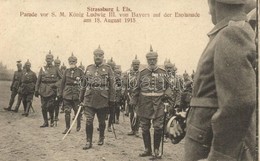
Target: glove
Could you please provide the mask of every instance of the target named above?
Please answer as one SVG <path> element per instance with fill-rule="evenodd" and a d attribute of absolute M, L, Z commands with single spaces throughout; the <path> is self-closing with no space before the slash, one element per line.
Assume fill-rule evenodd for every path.
<path fill-rule="evenodd" d="M 37 91 L 35 91 L 35 95 L 34 93 L 35 97 L 39 97 L 39 92 Z"/>

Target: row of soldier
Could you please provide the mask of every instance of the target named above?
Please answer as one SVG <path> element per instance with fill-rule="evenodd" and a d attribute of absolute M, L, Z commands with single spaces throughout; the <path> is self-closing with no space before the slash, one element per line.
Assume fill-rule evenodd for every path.
<path fill-rule="evenodd" d="M 41 107 L 44 124 L 39 127 L 43 128 L 49 126 L 53 127 L 58 120 L 59 108 L 62 105 L 62 110 L 65 114 L 65 122 L 66 126 L 63 134 L 69 133 L 71 118 L 71 109 L 76 114 L 81 104 L 84 109 L 80 111 L 76 121 L 77 122 L 76 131 L 81 130 L 81 119 L 83 111 L 86 116 L 86 131 L 87 145 L 82 149 L 88 149 L 92 147 L 93 125 L 93 121 L 95 114 L 97 114 L 99 125 L 99 138 L 98 145 L 103 145 L 106 126 L 105 120 L 108 119 L 108 124 L 107 131 L 112 132 L 111 126 L 115 123 L 119 123 L 119 119 L 120 111 L 124 111 L 125 115 L 130 117 L 131 131 L 127 134 L 139 137 L 139 126 L 142 125 L 142 134 L 146 150 L 141 156 L 151 155 L 151 148 L 146 146 L 151 144 L 151 140 L 149 141 L 150 134 L 148 134 L 149 128 L 149 119 L 161 118 L 162 111 L 153 111 L 151 114 L 151 104 L 144 102 L 144 104 L 138 105 L 133 102 L 140 79 L 140 62 L 136 57 L 132 62 L 130 70 L 123 74 L 120 68 L 115 63 L 112 58 L 106 63 L 104 63 L 104 52 L 100 47 L 94 51 L 94 64 L 87 66 L 85 73 L 82 63 L 77 67 L 77 58 L 72 54 L 68 59 L 69 67 L 64 66 L 64 63 L 60 68 L 61 62 L 57 57 L 56 61 L 50 51 L 46 56 L 46 65 L 41 68 L 37 79 L 35 73 L 30 70 L 31 65 L 28 60 L 24 65 L 23 71 L 21 61 L 17 62 L 18 71 L 15 72 L 11 87 L 12 93 L 8 108 L 4 108 L 10 112 L 14 101 L 14 97 L 18 94 L 19 96 L 17 105 L 13 111 L 18 113 L 19 103 L 19 99 L 22 98 L 24 106 L 24 115 L 28 116 L 30 108 L 32 108 L 32 104 L 33 94 L 36 97 L 41 97 Z M 141 88 L 142 97 L 152 98 L 165 97 L 162 91 L 169 89 L 168 96 L 172 99 L 167 99 L 173 108 L 168 109 L 170 114 L 174 114 L 176 110 L 182 111 L 188 107 L 187 101 L 181 101 L 181 97 L 182 93 L 189 93 L 188 95 L 190 98 L 192 87 L 192 80 L 186 72 L 183 75 L 183 77 L 176 74 L 177 68 L 168 59 L 164 63 L 164 69 L 157 67 L 157 60 L 158 54 L 150 46 L 150 51 L 146 56 L 148 63 L 148 67 L 142 70 L 143 73 L 152 72 L 143 78 L 144 84 L 148 83 L 150 85 Z M 159 154 L 159 147 L 163 123 L 159 120 L 158 125 L 155 121 L 155 135 L 157 141 L 154 148 L 157 157 Z M 147 78 L 149 82 L 145 82 Z"/>

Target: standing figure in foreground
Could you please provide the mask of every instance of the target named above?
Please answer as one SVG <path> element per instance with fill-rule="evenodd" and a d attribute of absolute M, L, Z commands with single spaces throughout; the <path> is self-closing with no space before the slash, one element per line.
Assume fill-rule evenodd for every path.
<path fill-rule="evenodd" d="M 25 64 L 25 70 L 24 70 L 21 78 L 19 92 L 21 93 L 23 105 L 24 105 L 25 109 L 24 113 L 21 115 L 25 115 L 27 117 L 29 113 L 29 111 L 32 105 L 33 97 L 35 89 L 36 81 L 37 81 L 37 77 L 35 73 L 29 68 L 31 68 L 31 64 L 28 59 L 27 62 Z"/>
<path fill-rule="evenodd" d="M 87 142 L 83 150 L 89 149 L 92 147 L 93 129 L 93 122 L 96 113 L 99 123 L 99 138 L 98 145 L 104 145 L 104 136 L 106 124 L 105 121 L 108 106 L 110 101 L 114 104 L 115 100 L 114 77 L 111 67 L 109 65 L 103 64 L 104 52 L 100 47 L 94 51 L 94 60 L 95 64 L 89 65 L 86 69 L 85 76 L 83 80 L 81 94 L 80 92 L 80 97 L 85 109 L 86 121 L 86 138 Z"/>
<path fill-rule="evenodd" d="M 133 59 L 131 67 L 132 66 L 131 70 L 127 73 L 127 78 L 126 85 L 125 98 L 126 96 L 127 100 L 131 100 L 133 96 L 133 92 L 134 90 L 137 86 L 137 77 L 139 73 L 139 70 L 140 62 L 137 58 L 137 55 L 134 60 Z M 137 106 L 130 105 L 128 104 L 129 113 L 130 119 L 131 130 L 128 134 L 129 136 L 133 135 L 138 137 L 139 135 L 139 125 L 140 123 L 139 118 L 136 113 L 137 113 Z M 134 120 L 135 118 L 135 122 Z"/>
<path fill-rule="evenodd" d="M 162 69 L 157 66 L 158 54 L 152 50 L 151 46 L 150 52 L 146 54 L 147 61 L 148 63 L 148 67 L 142 70 L 139 74 L 137 80 L 137 86 L 134 90 L 132 99 L 130 100 L 130 104 L 138 107 L 137 114 L 140 118 L 140 124 L 142 129 L 142 133 L 145 150 L 143 153 L 139 154 L 140 157 L 150 156 L 152 155 L 150 130 L 151 126 L 151 121 L 153 122 L 154 134 L 154 158 L 160 158 L 161 156 L 159 150 L 160 145 L 162 137 L 164 118 L 164 105 L 162 99 L 164 98 L 165 92 L 168 88 L 169 84 L 166 75 L 166 70 Z"/>
<path fill-rule="evenodd" d="M 76 66 L 77 62 L 77 58 L 72 54 L 68 59 L 69 64 L 69 68 L 65 70 L 61 83 L 60 93 L 59 94 L 59 98 L 61 98 L 62 96 L 65 114 L 65 118 L 66 128 L 63 133 L 64 134 L 66 134 L 70 127 L 71 115 L 70 116 L 72 108 L 76 114 L 77 112 L 79 107 L 78 106 L 80 103 L 79 97 L 80 91 L 80 83 L 83 77 L 84 73 L 81 69 Z M 77 118 L 77 125 L 76 130 L 79 131 L 81 127 L 81 112 L 80 112 Z"/>
<path fill-rule="evenodd" d="M 16 95 L 18 94 L 18 97 L 22 98 L 19 95 L 18 91 L 19 87 L 19 83 L 21 79 L 22 73 L 22 65 L 21 61 L 17 61 L 17 71 L 15 71 L 12 82 L 10 89 L 11 93 L 11 97 L 9 102 L 9 106 L 6 108 L 4 108 L 4 110 L 11 111 L 12 106 L 15 100 Z M 19 106 L 17 107 L 16 105 L 15 111 L 18 111 Z"/>
<path fill-rule="evenodd" d="M 62 75 L 58 69 L 58 68 L 53 65 L 53 56 L 49 50 L 49 54 L 46 55 L 46 59 L 45 60 L 47 64 L 43 67 L 40 70 L 36 85 L 35 94 L 36 97 L 41 96 L 42 112 L 44 123 L 39 127 L 43 128 L 49 126 L 48 119 L 48 113 L 49 111 L 50 119 L 50 126 L 53 127 L 54 125 L 54 115 L 55 99 L 57 96 L 57 85 L 58 81 L 60 81 L 62 77 Z"/>
<path fill-rule="evenodd" d="M 208 34 L 209 38 L 209 42 L 206 48 L 202 54 L 198 64 L 194 79 L 192 99 L 190 104 L 191 108 L 188 115 L 186 136 L 185 143 L 185 161 L 196 161 L 202 159 L 206 159 L 209 161 L 229 161 L 246 160 L 251 161 L 255 160 L 255 138 L 252 137 L 256 131 L 252 130 L 255 125 L 255 120 L 252 119 L 253 113 L 256 107 L 256 76 L 253 65 L 256 57 L 256 48 L 254 40 L 255 34 L 247 20 L 246 14 L 243 11 L 244 6 L 249 0 L 208 0 L 209 7 L 212 21 L 215 26 Z"/>

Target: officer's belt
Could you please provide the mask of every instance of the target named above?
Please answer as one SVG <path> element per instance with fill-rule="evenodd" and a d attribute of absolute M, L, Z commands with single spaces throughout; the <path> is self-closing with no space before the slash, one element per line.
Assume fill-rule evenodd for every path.
<path fill-rule="evenodd" d="M 218 100 L 215 98 L 198 97 L 197 97 L 192 97 L 190 104 L 191 107 L 195 107 L 210 108 L 218 108 Z"/>
<path fill-rule="evenodd" d="M 154 92 L 148 93 L 142 92 L 140 93 L 144 96 L 161 96 L 165 93 L 162 92 L 158 93 Z"/>

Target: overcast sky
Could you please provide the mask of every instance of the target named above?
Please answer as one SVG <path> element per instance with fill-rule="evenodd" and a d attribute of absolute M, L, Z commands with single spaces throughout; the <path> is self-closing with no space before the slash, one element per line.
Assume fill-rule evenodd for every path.
<path fill-rule="evenodd" d="M 159 58 L 158 63 L 163 64 L 165 58 L 170 58 L 173 63 L 177 66 L 179 75 L 186 70 L 190 73 L 197 65 L 198 60 L 208 40 L 207 34 L 213 26 L 208 11 L 207 1 L 187 0 L 161 0 L 160 3 L 156 0 L 120 0 L 111 0 L 106 2 L 96 1 L 81 1 L 77 0 L 72 2 L 63 0 L 45 0 L 35 2 L 26 0 L 20 1 L 10 1 L 4 0 L 0 2 L 0 52 L 3 63 L 12 69 L 16 68 L 16 60 L 21 59 L 24 63 L 28 58 L 32 64 L 32 68 L 36 73 L 44 63 L 45 56 L 50 49 L 55 57 L 58 56 L 67 66 L 67 59 L 72 53 L 86 66 L 93 63 L 93 51 L 97 48 L 99 44 L 104 51 L 106 60 L 111 57 L 115 60 L 116 64 L 121 65 L 123 70 L 128 69 L 136 54 L 141 62 L 145 64 L 146 60 L 145 56 L 152 44 L 154 50 L 158 52 Z M 135 23 L 107 24 L 109 23 L 89 23 L 83 22 L 83 18 L 61 17 L 52 17 L 44 18 L 40 17 L 39 13 L 48 12 L 48 13 L 55 12 L 55 14 L 62 12 L 81 12 L 86 13 L 88 7 L 98 7 L 115 8 L 124 6 L 129 7 L 133 12 L 140 13 L 161 13 L 161 17 L 157 18 L 137 18 Z M 175 12 L 184 13 L 199 13 L 201 17 L 195 18 L 181 18 L 177 17 L 163 18 L 165 12 L 174 14 Z M 34 12 L 38 14 L 38 17 L 26 17 L 20 16 L 20 12 Z"/>

